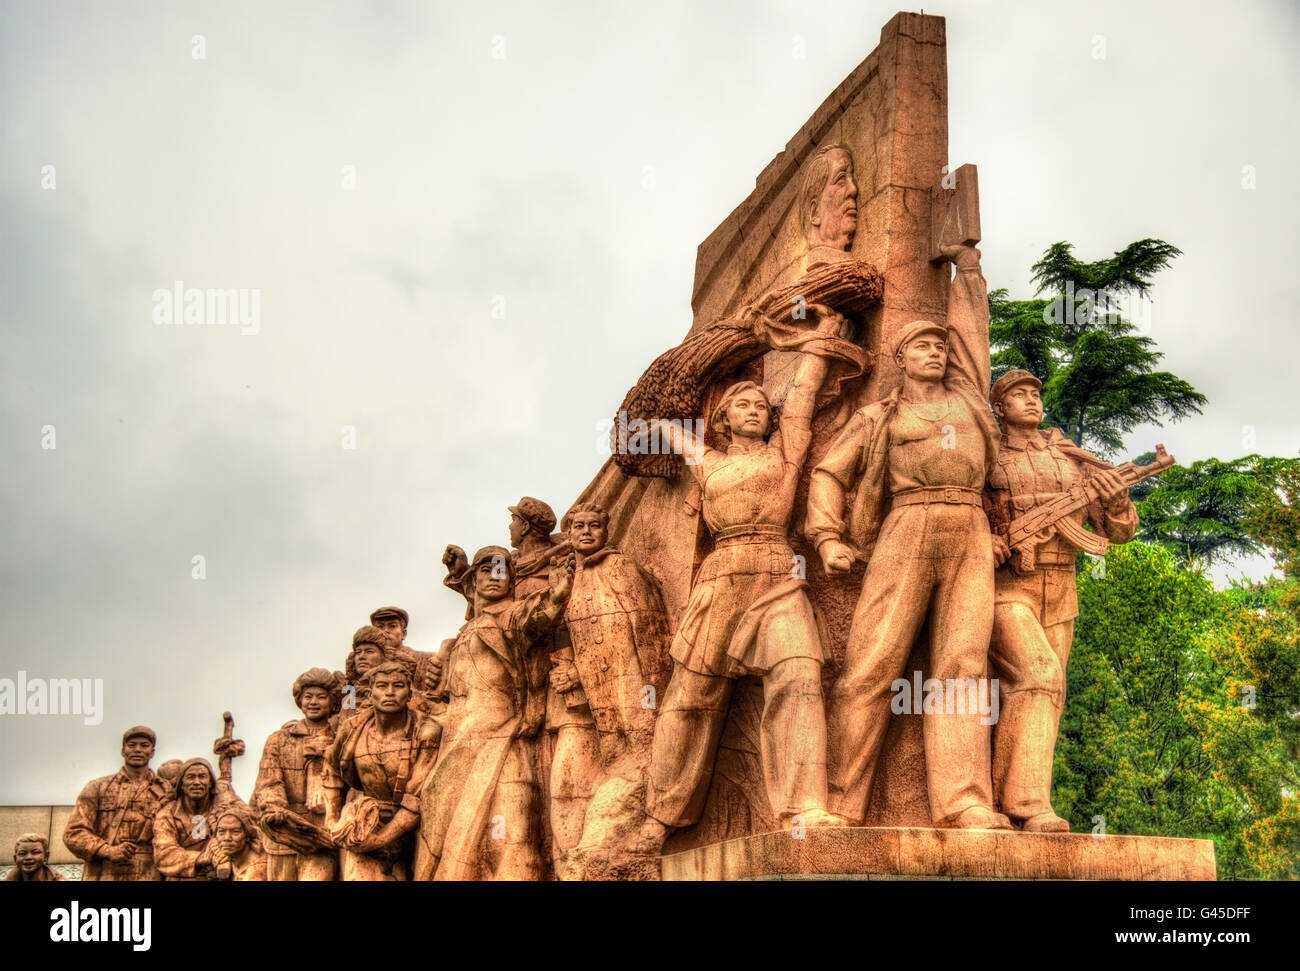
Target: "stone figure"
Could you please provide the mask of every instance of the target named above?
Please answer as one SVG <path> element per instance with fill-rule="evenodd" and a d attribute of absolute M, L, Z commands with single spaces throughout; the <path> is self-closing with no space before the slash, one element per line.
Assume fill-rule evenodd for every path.
<path fill-rule="evenodd" d="M 146 726 L 136 726 L 127 730 L 122 739 L 123 767 L 116 774 L 96 779 L 87 784 L 79 794 L 63 835 L 64 843 L 73 854 L 84 861 L 82 880 L 130 881 L 163 879 L 154 862 L 154 816 L 168 798 L 167 785 L 148 768 L 155 752 L 156 734 Z"/>
<path fill-rule="evenodd" d="M 598 763 L 586 784 L 592 795 L 583 802 L 584 815 L 573 820 L 579 827 L 577 834 L 560 831 L 562 815 L 551 809 L 556 830 L 556 874 L 566 880 L 608 875 L 610 858 L 644 823 L 645 771 L 650 757 L 658 699 L 664 694 L 669 668 L 670 628 L 658 583 L 634 561 L 607 544 L 608 514 L 595 503 L 580 503 L 565 516 L 568 541 L 577 556 L 577 570 L 562 625 L 572 646 L 572 659 L 557 664 L 551 675 L 551 687 L 563 698 L 581 688 L 595 724 Z"/>
<path fill-rule="evenodd" d="M 232 803 L 225 806 L 218 814 L 213 838 L 214 848 L 212 855 L 217 879 L 239 882 L 246 881 L 266 881 L 268 877 L 268 861 L 262 845 L 261 835 L 251 812 L 244 805 Z"/>
<path fill-rule="evenodd" d="M 858 192 L 851 153 L 842 145 L 837 144 L 823 147 L 808 160 L 798 191 L 798 201 L 800 224 L 811 251 L 825 249 L 842 252 L 849 251 L 857 231 L 858 207 Z"/>
<path fill-rule="evenodd" d="M 14 850 L 14 867 L 4 880 L 11 882 L 45 882 L 62 881 L 67 879 L 48 865 L 49 847 L 47 838 L 40 833 L 30 832 L 19 835 L 15 843 Z"/>
<path fill-rule="evenodd" d="M 529 709 L 524 720 L 528 726 L 541 714 L 543 733 L 539 735 L 537 750 L 538 780 L 543 810 L 542 845 L 545 865 L 562 859 L 579 841 L 586 809 L 601 770 L 598 737 L 585 692 L 575 675 L 573 647 L 563 625 L 544 636 L 525 660 L 530 673 Z M 511 514 L 509 529 L 514 569 L 514 596 L 520 600 L 548 588 L 551 563 L 571 550 L 567 539 L 552 541 L 551 533 L 556 525 L 556 515 L 547 503 L 526 495 L 508 509 Z"/>
<path fill-rule="evenodd" d="M 154 820 L 153 846 L 158 868 L 167 880 L 186 881 L 216 879 L 215 845 L 212 840 L 219 809 L 224 808 L 218 801 L 217 774 L 205 758 L 192 758 L 185 762 L 180 773 L 176 799 L 160 808 Z"/>
<path fill-rule="evenodd" d="M 418 651 L 405 644 L 409 622 L 409 613 L 401 607 L 385 606 L 376 609 L 370 616 L 370 624 L 387 634 L 389 645 L 401 659 L 413 665 L 415 678 L 412 707 L 423 712 L 432 714 L 434 706 L 433 697 L 436 693 L 441 676 L 443 661 L 438 653 Z"/>
<path fill-rule="evenodd" d="M 368 671 L 371 705 L 341 725 L 324 758 L 328 769 L 324 782 L 327 825 L 336 844 L 342 848 L 342 879 L 365 881 L 398 881 L 411 879 L 414 831 L 419 822 L 420 793 L 436 757 L 439 725 L 410 707 L 413 680 L 409 665 L 397 660 L 387 660 Z"/>
<path fill-rule="evenodd" d="M 987 293 L 974 246 L 948 246 L 943 254 L 958 266 L 950 287 L 947 329 L 922 319 L 904 327 L 894 349 L 904 384 L 885 399 L 856 411 L 811 475 L 806 530 L 829 575 L 848 573 L 856 557 L 868 565 L 848 636 L 845 663 L 833 687 L 828 711 L 830 808 L 857 825 L 864 821 L 873 778 L 891 717 L 890 695 L 927 617 L 930 625 L 930 676 L 953 688 L 948 698 L 985 678 L 992 621 L 993 555 L 981 494 L 997 454 L 998 433 L 983 390 L 990 382 Z M 964 702 L 948 711 L 925 715 L 923 727 L 930 812 L 935 825 L 964 828 L 1011 828 L 1006 817 L 992 809 L 989 724 L 977 707 Z M 845 493 L 856 489 L 851 508 L 845 510 Z"/>
<path fill-rule="evenodd" d="M 658 423 L 703 489 L 703 515 L 714 540 L 714 550 L 700 566 L 671 649 L 674 666 L 656 723 L 648 775 L 647 820 L 631 849 L 656 853 L 669 829 L 695 823 L 702 811 L 735 678 L 751 673 L 764 681 L 764 710 L 760 735 L 760 757 L 771 811 L 783 828 L 797 818 L 808 826 L 840 825 L 843 821 L 826 810 L 826 732 L 820 676 L 825 651 L 801 566 L 788 545 L 787 532 L 797 485 L 811 438 L 811 420 L 828 363 L 808 342 L 776 428 L 766 392 L 753 382 L 739 382 L 726 391 L 710 422 L 715 432 L 731 436 L 726 453 L 714 450 L 680 424 Z M 835 339 L 848 332 L 845 318 L 825 306 L 809 307 L 820 319 L 814 334 Z"/>
<path fill-rule="evenodd" d="M 172 758 L 161 763 L 156 771 L 157 776 L 164 782 L 167 788 L 167 802 L 175 798 L 177 784 L 179 779 L 180 770 L 184 760 Z"/>
<path fill-rule="evenodd" d="M 357 629 L 352 638 L 352 648 L 346 660 L 339 718 L 340 722 L 349 720 L 360 712 L 371 707 L 368 673 L 380 664 L 392 660 L 398 660 L 398 654 L 392 646 L 391 636 L 379 628 L 370 624 Z"/>
<path fill-rule="evenodd" d="M 985 500 L 996 561 L 994 621 L 990 655 L 1000 687 L 1000 717 L 994 729 L 993 786 L 999 809 L 1028 832 L 1069 832 L 1069 823 L 1052 811 L 1050 792 L 1055 742 L 1066 689 L 1066 672 L 1077 608 L 1076 560 L 1079 549 L 1103 553 L 1107 542 L 1125 543 L 1134 537 L 1139 521 L 1127 489 L 1146 470 L 1118 469 L 1076 446 L 1057 429 L 1039 429 L 1043 416 L 1040 379 L 1025 370 L 1011 370 L 994 384 L 989 399 L 1004 428 L 996 465 L 988 480 Z M 1076 507 L 1048 529 L 1045 540 L 1038 530 L 1032 557 L 1012 548 L 1014 525 L 1073 493 L 1080 495 Z M 1083 530 L 1086 521 L 1096 533 Z"/>
<path fill-rule="evenodd" d="M 292 695 L 304 718 L 288 722 L 266 739 L 251 803 L 259 813 L 258 824 L 267 837 L 267 879 L 274 881 L 328 881 L 336 878 L 338 853 L 325 826 L 324 754 L 333 741 L 342 680 L 340 674 L 317 667 L 302 673 L 293 683 Z"/>
<path fill-rule="evenodd" d="M 526 661 L 529 652 L 545 648 L 547 636 L 561 615 L 573 584 L 574 561 L 571 554 L 549 571 L 547 588 L 517 601 L 512 594 L 514 561 L 507 549 L 493 545 L 479 550 L 468 566 L 473 590 L 473 616 L 462 628 L 448 658 L 446 688 L 449 698 L 443 721 L 443 737 L 437 765 L 422 795 L 416 879 L 540 879 L 543 873 L 540 839 L 541 807 L 539 803 L 535 759 L 536 738 L 526 728 L 530 682 Z"/>

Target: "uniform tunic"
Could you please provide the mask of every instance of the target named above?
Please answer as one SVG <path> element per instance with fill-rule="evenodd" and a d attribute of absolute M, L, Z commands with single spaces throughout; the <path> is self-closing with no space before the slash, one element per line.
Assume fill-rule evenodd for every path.
<path fill-rule="evenodd" d="M 155 814 L 168 798 L 167 784 L 151 770 L 138 782 L 131 780 L 123 769 L 114 774 L 96 779 L 86 785 L 78 796 L 63 837 L 65 844 L 71 852 L 85 862 L 82 879 L 112 881 L 161 880 L 162 876 L 154 865 L 153 824 Z M 134 842 L 138 849 L 131 863 L 110 862 L 99 855 L 108 845 Z"/>

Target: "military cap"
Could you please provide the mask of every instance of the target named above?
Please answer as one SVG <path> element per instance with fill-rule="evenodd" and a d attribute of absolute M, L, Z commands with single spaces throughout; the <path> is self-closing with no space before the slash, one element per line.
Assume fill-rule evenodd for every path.
<path fill-rule="evenodd" d="M 541 500 L 524 495 L 519 501 L 517 505 L 509 506 L 508 511 L 519 516 L 532 527 L 549 536 L 556 524 L 557 520 L 552 508 Z"/>
<path fill-rule="evenodd" d="M 122 737 L 122 744 L 125 745 L 130 738 L 139 737 L 143 737 L 148 739 L 152 744 L 156 745 L 156 734 L 152 729 L 146 726 L 138 725 L 126 730 Z"/>
<path fill-rule="evenodd" d="M 990 402 L 995 404 L 1001 401 L 1004 395 L 1014 386 L 1025 383 L 1032 384 L 1041 391 L 1042 385 L 1041 380 L 1027 370 L 1019 369 L 1012 369 L 997 379 L 992 386 L 990 394 Z"/>
<path fill-rule="evenodd" d="M 895 356 L 903 350 L 909 342 L 924 333 L 934 333 L 940 335 L 946 342 L 948 335 L 948 328 L 943 325 L 927 320 L 916 320 L 905 326 L 895 343 L 893 351 Z"/>
<path fill-rule="evenodd" d="M 409 626 L 409 615 L 407 611 L 399 607 L 393 606 L 386 606 L 375 609 L 370 615 L 369 619 L 372 625 L 383 619 L 396 618 L 401 620 L 404 627 Z"/>
<path fill-rule="evenodd" d="M 509 551 L 504 547 L 492 545 L 482 548 L 476 552 L 467 572 L 467 576 L 472 575 L 484 562 L 504 562 L 513 575 L 514 564 Z"/>

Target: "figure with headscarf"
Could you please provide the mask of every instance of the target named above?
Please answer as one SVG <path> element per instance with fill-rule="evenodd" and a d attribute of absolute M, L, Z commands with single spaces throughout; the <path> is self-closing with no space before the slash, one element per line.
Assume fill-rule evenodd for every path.
<path fill-rule="evenodd" d="M 648 773 L 647 820 L 629 847 L 638 852 L 657 852 L 669 828 L 694 824 L 702 814 L 735 679 L 749 674 L 764 679 L 764 708 L 760 737 L 760 756 L 770 809 L 781 825 L 825 826 L 843 823 L 826 811 L 826 734 L 820 674 L 825 652 L 801 563 L 791 550 L 787 536 L 797 486 L 812 436 L 811 423 L 830 358 L 815 351 L 820 344 L 846 337 L 850 324 L 841 314 L 821 304 L 809 305 L 819 322 L 802 346 L 802 358 L 778 423 L 765 390 L 750 380 L 731 385 L 710 420 L 713 431 L 731 440 L 724 452 L 711 448 L 681 423 L 655 421 L 651 430 L 669 440 L 703 490 L 703 517 L 714 540 L 714 549 L 700 566 L 670 652 L 674 665 L 656 723 Z"/>
<path fill-rule="evenodd" d="M 241 802 L 230 802 L 218 811 L 213 840 L 215 845 L 212 855 L 217 879 L 239 882 L 250 881 L 266 881 L 268 877 L 267 857 L 261 836 L 251 811 Z"/>
<path fill-rule="evenodd" d="M 536 737 L 529 724 L 531 682 L 528 662 L 532 653 L 546 649 L 571 591 L 575 565 L 572 553 L 550 568 L 546 587 L 518 601 L 514 596 L 514 559 L 504 547 L 491 546 L 478 550 L 463 577 L 466 592 L 472 590 L 472 616 L 462 628 L 446 662 L 448 701 L 438 762 L 421 798 L 416 879 L 459 880 L 496 879 L 535 880 L 542 878 L 541 816 L 535 759 Z"/>
<path fill-rule="evenodd" d="M 213 853 L 216 847 L 212 840 L 218 816 L 218 807 L 217 776 L 207 759 L 197 757 L 187 760 L 183 765 L 178 779 L 177 798 L 160 808 L 154 820 L 153 843 L 155 864 L 167 880 L 188 881 L 216 879 L 216 869 Z"/>
<path fill-rule="evenodd" d="M 251 803 L 259 814 L 259 826 L 267 836 L 268 879 L 274 881 L 330 881 L 336 878 L 338 853 L 325 827 L 324 754 L 335 737 L 337 711 L 341 702 L 341 674 L 317 667 L 304 672 L 293 682 L 292 695 L 304 717 L 286 723 L 266 740 Z"/>

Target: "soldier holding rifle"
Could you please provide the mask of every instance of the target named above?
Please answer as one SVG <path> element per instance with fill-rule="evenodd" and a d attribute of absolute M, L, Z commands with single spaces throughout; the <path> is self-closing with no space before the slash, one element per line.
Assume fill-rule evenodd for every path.
<path fill-rule="evenodd" d="M 1129 464 L 1116 468 L 1071 443 L 1058 429 L 1042 429 L 1041 381 L 1025 370 L 1011 370 L 993 385 L 990 400 L 1004 427 L 995 468 L 989 476 L 985 499 L 996 563 L 994 623 L 990 657 L 1001 686 L 1001 717 L 995 728 L 993 779 L 997 807 L 1028 832 L 1068 832 L 1069 823 L 1054 813 L 1050 800 L 1054 747 L 1065 694 L 1067 664 L 1077 607 L 1075 565 L 1078 550 L 1103 554 L 1109 542 L 1126 542 L 1134 537 L 1139 520 L 1128 494 L 1129 486 L 1173 464 L 1173 459 L 1158 445 L 1156 462 L 1142 468 Z"/>

